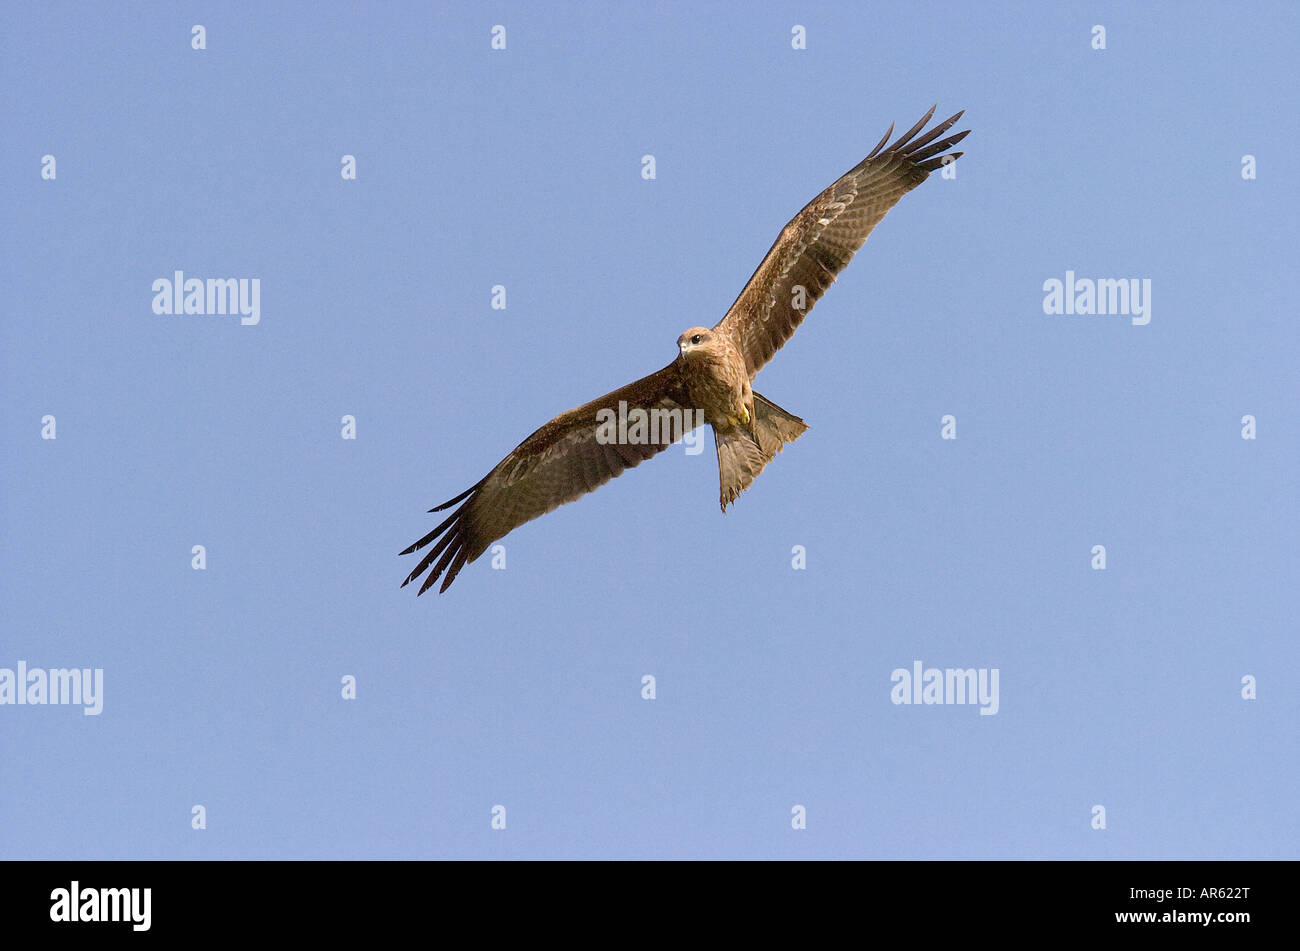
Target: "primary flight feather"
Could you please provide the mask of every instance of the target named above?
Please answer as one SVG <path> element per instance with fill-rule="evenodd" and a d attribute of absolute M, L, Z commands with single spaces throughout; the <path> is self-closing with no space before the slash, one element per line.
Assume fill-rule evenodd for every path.
<path fill-rule="evenodd" d="M 934 170 L 964 153 L 945 151 L 966 137 L 968 130 L 941 138 L 964 113 L 960 112 L 917 137 L 936 111 L 934 106 L 915 126 L 886 147 L 893 126 L 866 158 L 813 199 L 784 228 L 726 315 L 713 328 L 693 327 L 679 336 L 677 357 L 665 368 L 554 418 L 523 441 L 474 486 L 430 512 L 456 507 L 437 527 L 400 553 L 405 556 L 432 545 L 403 582 L 403 586 L 429 571 L 418 592 L 422 594 L 445 574 L 439 591 L 446 591 L 461 569 L 514 528 L 587 493 L 668 447 L 681 436 L 682 425 L 654 425 L 655 420 L 696 420 L 713 426 L 719 469 L 722 511 L 752 482 L 777 452 L 808 429 L 805 423 L 752 390 L 753 377 L 791 337 L 804 318 L 886 213 Z M 614 419 L 652 421 L 647 427 L 613 425 Z"/>

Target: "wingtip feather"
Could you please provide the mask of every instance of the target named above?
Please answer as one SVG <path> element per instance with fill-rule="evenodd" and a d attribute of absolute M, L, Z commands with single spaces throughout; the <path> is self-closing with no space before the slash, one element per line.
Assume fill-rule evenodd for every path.
<path fill-rule="evenodd" d="M 910 130 L 902 135 L 892 144 L 885 149 L 886 153 L 894 151 L 904 145 L 926 125 L 932 117 L 937 108 L 936 103 Z"/>
<path fill-rule="evenodd" d="M 891 122 L 891 124 L 886 132 L 877 144 L 866 157 L 868 159 L 875 157 L 880 151 L 893 133 L 895 123 Z"/>

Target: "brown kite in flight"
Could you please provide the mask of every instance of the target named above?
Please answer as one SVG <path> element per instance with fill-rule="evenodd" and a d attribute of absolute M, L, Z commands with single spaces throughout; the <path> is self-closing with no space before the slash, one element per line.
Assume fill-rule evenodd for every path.
<path fill-rule="evenodd" d="M 677 338 L 678 356 L 666 367 L 582 406 L 559 415 L 528 437 L 474 486 L 430 512 L 438 512 L 460 503 L 451 516 L 400 554 L 411 554 L 433 545 L 407 577 L 403 586 L 429 571 L 418 592 L 422 594 L 446 572 L 439 591 L 445 591 L 461 570 L 514 528 L 583 495 L 665 449 L 695 427 L 709 422 L 714 429 L 723 511 L 757 477 L 774 455 L 808 429 L 804 422 L 751 390 L 752 379 L 783 345 L 882 218 L 906 194 L 936 169 L 964 153 L 942 154 L 969 134 L 965 131 L 940 138 L 961 116 L 960 112 L 917 137 L 934 114 L 934 106 L 913 128 L 886 147 L 893 126 L 866 158 L 811 201 L 785 227 L 726 315 L 713 328 L 693 327 Z"/>

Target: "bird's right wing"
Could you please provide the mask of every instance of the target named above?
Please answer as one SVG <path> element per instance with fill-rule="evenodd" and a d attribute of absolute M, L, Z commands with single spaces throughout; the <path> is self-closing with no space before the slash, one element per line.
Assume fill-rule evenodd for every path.
<path fill-rule="evenodd" d="M 872 230 L 903 195 L 924 181 L 932 170 L 960 156 L 960 152 L 941 154 L 969 134 L 964 131 L 936 141 L 962 116 L 960 112 L 916 138 L 935 111 L 933 107 L 918 123 L 886 148 L 893 126 L 865 159 L 818 195 L 787 224 L 724 318 L 713 329 L 729 333 L 744 352 L 751 379 L 789 339 L 816 302 L 867 239 Z"/>
<path fill-rule="evenodd" d="M 400 554 L 414 553 L 437 541 L 403 582 L 403 587 L 433 567 L 418 591 L 421 595 L 446 571 L 440 590 L 445 592 L 463 566 L 479 557 L 492 543 L 520 525 L 592 491 L 623 472 L 665 449 L 694 426 L 687 391 L 675 362 L 665 368 L 551 420 L 516 447 L 485 478 L 464 493 L 429 511 L 437 512 L 462 503 L 447 519 Z M 635 410 L 644 410 L 647 418 L 644 439 L 638 439 Z M 613 413 L 615 438 L 611 438 L 605 409 Z M 616 424 L 621 412 L 629 424 L 621 435 Z"/>

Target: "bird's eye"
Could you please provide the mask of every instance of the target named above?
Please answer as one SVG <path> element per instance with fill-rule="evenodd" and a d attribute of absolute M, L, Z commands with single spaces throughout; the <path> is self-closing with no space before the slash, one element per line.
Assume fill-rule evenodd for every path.
<path fill-rule="evenodd" d="M 691 339 L 691 343 L 694 345 L 698 345 L 701 340 L 701 335 L 696 334 Z"/>

